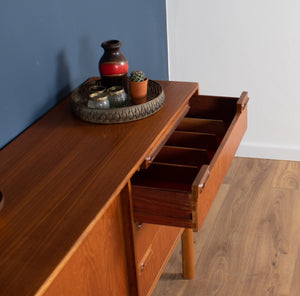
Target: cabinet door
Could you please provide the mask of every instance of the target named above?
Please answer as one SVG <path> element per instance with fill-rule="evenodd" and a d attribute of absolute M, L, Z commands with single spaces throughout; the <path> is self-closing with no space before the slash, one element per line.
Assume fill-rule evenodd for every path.
<path fill-rule="evenodd" d="M 65 258 L 52 277 L 54 278 L 49 280 L 50 284 L 46 284 L 40 291 L 39 295 L 51 296 L 66 295 L 78 296 L 89 295 L 109 295 L 111 296 L 130 295 L 129 290 L 124 238 L 123 231 L 121 213 L 121 203 L 119 198 L 116 198 L 110 205 L 100 218 L 99 216 L 94 225 L 88 230 L 83 235 L 79 240 L 69 258 Z"/>
<path fill-rule="evenodd" d="M 132 179 L 132 187 L 134 216 L 136 221 L 175 226 L 199 230 L 225 176 L 246 129 L 247 123 L 247 108 L 248 96 L 245 91 L 240 98 L 233 98 L 195 95 L 190 100 L 190 110 L 152 162 L 148 169 L 137 172 Z"/>

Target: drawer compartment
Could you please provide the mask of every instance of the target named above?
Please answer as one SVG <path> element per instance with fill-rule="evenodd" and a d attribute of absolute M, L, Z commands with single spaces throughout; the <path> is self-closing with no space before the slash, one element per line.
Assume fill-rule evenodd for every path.
<path fill-rule="evenodd" d="M 217 192 L 225 176 L 246 129 L 247 123 L 247 109 L 248 95 L 244 91 L 240 98 L 235 98 L 195 95 L 190 100 L 190 110 L 153 160 L 147 169 L 138 171 L 132 178 L 132 186 L 133 208 L 135 221 L 189 228 L 199 230 L 207 214 Z"/>

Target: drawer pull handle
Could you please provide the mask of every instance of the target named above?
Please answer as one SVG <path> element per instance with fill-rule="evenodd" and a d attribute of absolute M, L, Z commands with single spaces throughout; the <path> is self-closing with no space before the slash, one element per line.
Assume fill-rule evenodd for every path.
<path fill-rule="evenodd" d="M 148 264 L 153 253 L 152 246 L 151 244 L 150 246 L 146 252 L 139 265 L 139 271 L 142 272 L 144 271 Z"/>
<path fill-rule="evenodd" d="M 3 207 L 4 201 L 4 200 L 2 192 L 0 190 L 0 212 Z"/>
<path fill-rule="evenodd" d="M 143 224 L 144 223 L 138 223 L 137 226 L 136 226 L 138 231 L 142 228 Z"/>
<path fill-rule="evenodd" d="M 241 112 L 245 109 L 248 102 L 249 101 L 248 92 L 242 92 L 242 93 L 238 101 L 237 102 L 237 112 L 239 113 L 243 113 Z"/>

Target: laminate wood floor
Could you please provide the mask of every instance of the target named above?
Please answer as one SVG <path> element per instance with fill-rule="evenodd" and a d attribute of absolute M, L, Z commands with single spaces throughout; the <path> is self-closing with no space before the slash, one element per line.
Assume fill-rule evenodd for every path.
<path fill-rule="evenodd" d="M 176 248 L 152 295 L 153 296 L 176 296 L 189 295 L 210 296 L 214 295 L 235 296 L 254 296 L 279 295 L 300 296 L 300 162 L 283 161 L 246 158 L 235 158 L 207 217 L 200 231 L 194 234 L 195 250 L 195 278 L 191 280 L 183 280 L 181 273 L 181 247 L 179 243 Z"/>

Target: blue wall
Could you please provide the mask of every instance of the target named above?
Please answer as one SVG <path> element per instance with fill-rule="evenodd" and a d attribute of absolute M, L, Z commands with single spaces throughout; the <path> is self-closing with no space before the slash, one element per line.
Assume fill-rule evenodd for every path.
<path fill-rule="evenodd" d="M 165 1 L 161 0 L 144 1 L 134 0 L 112 0 L 108 1 L 94 0 L 58 0 L 44 1 L 38 0 L 17 1 L 3 0 L 1 4 L 0 19 L 0 81 L 1 88 L 0 105 L 0 149 L 51 108 L 72 90 L 89 77 L 98 75 L 98 62 L 103 53 L 101 42 L 111 39 L 119 39 L 123 42 L 122 51 L 129 63 L 129 70 L 138 69 L 144 70 L 149 78 L 167 80 L 168 76 L 167 47 Z"/>

